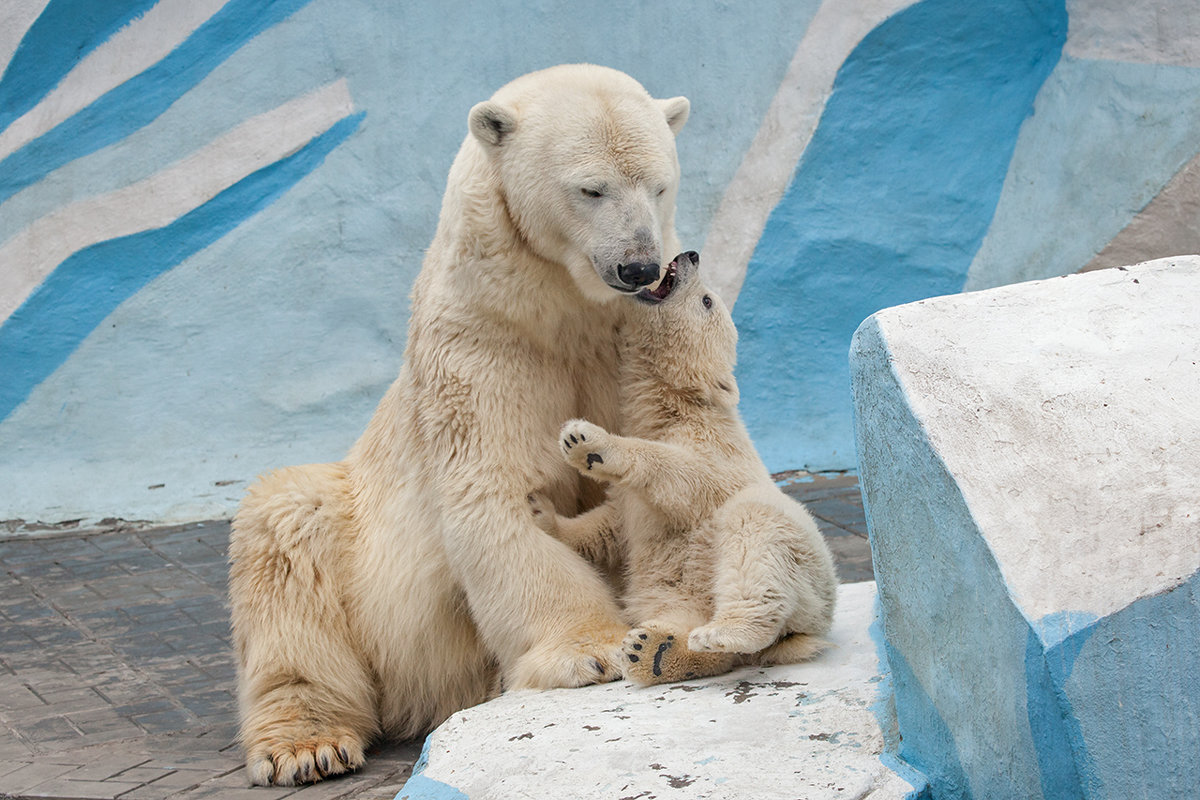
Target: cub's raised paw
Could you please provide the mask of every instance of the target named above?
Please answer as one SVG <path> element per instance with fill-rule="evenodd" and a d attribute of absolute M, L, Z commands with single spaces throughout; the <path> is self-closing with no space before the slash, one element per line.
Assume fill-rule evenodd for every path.
<path fill-rule="evenodd" d="M 555 507 L 548 497 L 539 492 L 531 492 L 527 497 L 528 504 L 535 524 L 548 534 L 556 535 L 558 530 L 557 519 L 557 513 Z"/>
<path fill-rule="evenodd" d="M 583 474 L 602 480 L 612 480 L 614 473 L 614 458 L 610 446 L 611 435 L 604 429 L 585 420 L 569 420 L 560 430 L 560 446 L 565 460 Z"/>

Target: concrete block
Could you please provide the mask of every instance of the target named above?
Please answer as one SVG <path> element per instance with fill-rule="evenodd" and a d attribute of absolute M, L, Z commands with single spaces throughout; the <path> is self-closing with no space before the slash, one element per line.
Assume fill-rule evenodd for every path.
<path fill-rule="evenodd" d="M 568 690 L 511 692 L 485 704 L 457 713 L 429 736 L 421 759 L 396 800 L 661 797 L 739 800 L 863 798 L 886 800 L 917 797 L 915 786 L 880 761 L 885 739 L 874 709 L 886 684 L 869 630 L 874 617 L 874 583 L 842 584 L 831 638 L 836 646 L 809 663 L 766 669 L 748 668 L 706 680 L 641 688 L 623 682 Z"/>
<path fill-rule="evenodd" d="M 1195 797 L 1200 780 L 1200 257 L 1191 256 L 923 301 L 882 311 L 866 319 L 855 335 L 851 355 L 859 462 L 901 739 L 900 756 L 929 777 L 934 798 L 1129 798 Z"/>

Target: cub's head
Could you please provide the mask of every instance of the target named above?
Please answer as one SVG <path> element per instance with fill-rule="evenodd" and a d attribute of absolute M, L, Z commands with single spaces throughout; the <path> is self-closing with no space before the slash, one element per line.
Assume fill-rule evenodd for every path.
<path fill-rule="evenodd" d="M 604 302 L 621 294 L 634 294 L 659 280 L 664 247 L 677 248 L 674 226 L 674 206 L 680 176 L 674 138 L 686 121 L 691 106 L 685 97 L 654 100 L 641 85 L 622 72 L 590 65 L 567 65 L 525 75 L 504 87 L 489 100 L 473 107 L 469 116 L 469 129 L 493 167 L 505 207 L 522 243 L 544 259 L 564 265 L 585 297 Z"/>
<path fill-rule="evenodd" d="M 653 289 L 644 289 L 635 296 L 636 307 L 629 310 L 623 340 L 626 361 L 633 367 L 672 387 L 700 393 L 717 404 L 736 406 L 739 393 L 733 375 L 736 358 L 737 332 L 728 309 L 719 296 L 707 287 L 699 277 L 699 256 L 694 250 L 677 255 L 668 265 L 661 282 Z"/>

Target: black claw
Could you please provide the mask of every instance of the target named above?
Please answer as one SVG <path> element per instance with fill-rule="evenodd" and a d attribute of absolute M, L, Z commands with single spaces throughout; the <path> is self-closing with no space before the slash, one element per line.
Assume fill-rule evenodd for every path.
<path fill-rule="evenodd" d="M 605 675 L 605 669 L 602 663 L 597 659 L 593 659 L 593 665 L 595 670 L 601 675 Z"/>
<path fill-rule="evenodd" d="M 586 441 L 586 437 L 584 434 L 580 433 L 579 435 L 579 439 L 582 441 Z"/>
<path fill-rule="evenodd" d="M 639 661 L 639 656 L 635 654 L 628 654 L 628 658 L 631 662 L 635 662 Z"/>
<path fill-rule="evenodd" d="M 328 754 L 323 753 L 320 757 L 318 766 L 322 772 L 326 773 L 330 772 L 332 765 L 330 760 Z"/>
<path fill-rule="evenodd" d="M 574 434 L 569 435 L 569 437 L 573 444 L 578 443 L 578 440 Z"/>
<path fill-rule="evenodd" d="M 294 774 L 292 779 L 295 784 L 302 783 L 302 778 L 301 771 L 298 767 Z"/>
<path fill-rule="evenodd" d="M 350 762 L 350 758 L 348 752 L 344 746 L 339 748 L 339 755 L 342 761 L 348 766 Z"/>

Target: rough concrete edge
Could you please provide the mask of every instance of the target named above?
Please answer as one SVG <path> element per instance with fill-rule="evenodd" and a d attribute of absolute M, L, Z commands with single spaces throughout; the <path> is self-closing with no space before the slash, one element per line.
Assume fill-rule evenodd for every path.
<path fill-rule="evenodd" d="M 132 520 L 117 518 L 106 518 L 92 522 L 84 519 L 70 520 L 57 523 L 30 522 L 18 519 L 0 520 L 0 543 L 14 541 L 52 540 L 70 538 L 84 538 L 102 535 L 124 533 L 137 533 L 155 530 L 171 530 L 194 526 L 217 524 L 226 525 L 231 523 L 231 517 L 202 518 L 179 521 Z"/>
<path fill-rule="evenodd" d="M 428 765 L 428 757 L 432 739 L 437 730 L 426 737 L 420 756 L 414 765 L 410 776 L 393 800 L 469 800 L 468 796 L 457 788 L 443 782 L 428 777 L 423 774 L 425 769 Z"/>

